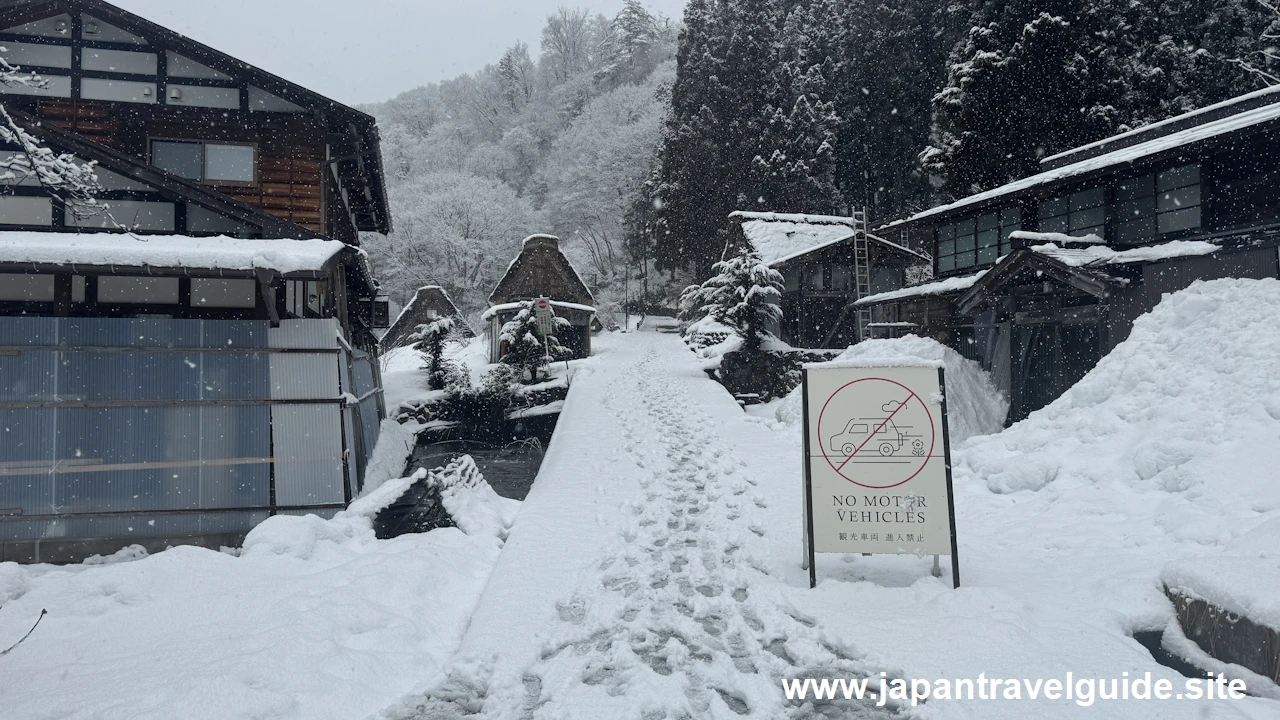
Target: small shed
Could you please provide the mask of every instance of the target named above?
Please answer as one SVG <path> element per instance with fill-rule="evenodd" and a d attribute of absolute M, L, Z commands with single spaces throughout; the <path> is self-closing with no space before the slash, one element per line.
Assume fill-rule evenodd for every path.
<path fill-rule="evenodd" d="M 849 216 L 838 216 L 736 211 L 729 215 L 730 230 L 723 257 L 733 256 L 745 248 L 757 252 L 764 263 L 781 273 L 784 279 L 779 337 L 793 346 L 815 348 L 844 347 L 870 336 L 870 313 L 859 313 L 852 303 L 863 296 L 902 288 L 909 277 L 931 263 L 930 257 L 867 232 L 865 212 L 858 211 Z"/>
<path fill-rule="evenodd" d="M 410 344 L 408 338 L 416 331 L 418 326 L 443 317 L 454 318 L 457 331 L 466 337 L 474 337 L 475 333 L 466 322 L 461 313 L 443 288 L 437 285 L 420 287 L 380 339 L 380 347 L 384 351 Z"/>
<path fill-rule="evenodd" d="M 536 234 L 524 239 L 521 252 L 513 261 L 489 298 L 491 306 L 482 316 L 489 325 L 492 362 L 498 362 L 504 352 L 500 338 L 502 326 L 518 312 L 523 303 L 542 297 L 550 298 L 556 315 L 569 321 L 573 329 L 556 335 L 561 344 L 572 352 L 572 358 L 583 358 L 589 356 L 592 324 L 595 315 L 594 296 L 559 247 L 559 238 L 550 235 Z"/>

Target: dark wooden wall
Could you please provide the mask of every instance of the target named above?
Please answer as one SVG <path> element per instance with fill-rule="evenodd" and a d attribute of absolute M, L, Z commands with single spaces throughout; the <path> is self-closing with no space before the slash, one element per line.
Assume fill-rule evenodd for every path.
<path fill-rule="evenodd" d="M 335 223 L 333 238 L 354 239 L 355 232 L 345 212 L 330 213 L 326 207 L 327 184 L 324 172 L 327 129 L 309 114 L 267 114 L 185 107 L 130 105 L 98 101 L 42 99 L 35 109 L 40 118 L 104 145 L 147 161 L 150 139 L 182 139 L 255 144 L 257 148 L 258 180 L 253 186 L 211 183 L 209 187 L 322 235 L 329 234 L 330 224 Z"/>

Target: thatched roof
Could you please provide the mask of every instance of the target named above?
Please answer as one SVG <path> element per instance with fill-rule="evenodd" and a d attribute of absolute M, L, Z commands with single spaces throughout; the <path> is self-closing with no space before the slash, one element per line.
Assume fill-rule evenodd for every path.
<path fill-rule="evenodd" d="M 490 303 L 496 305 L 544 297 L 563 302 L 594 306 L 594 297 L 579 274 L 559 248 L 559 239 L 549 235 L 533 235 L 524 240 L 522 252 L 515 258 L 489 298 Z"/>
<path fill-rule="evenodd" d="M 412 299 L 406 305 L 381 339 L 380 344 L 384 350 L 402 346 L 408 344 L 408 339 L 419 325 L 428 323 L 440 317 L 453 317 L 458 331 L 467 336 L 474 336 L 474 332 L 465 321 L 462 315 L 441 286 L 426 286 L 418 289 Z"/>

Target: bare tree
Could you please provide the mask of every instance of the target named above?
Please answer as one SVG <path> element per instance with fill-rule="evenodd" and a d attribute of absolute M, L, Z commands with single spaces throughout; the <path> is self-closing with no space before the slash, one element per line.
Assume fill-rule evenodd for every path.
<path fill-rule="evenodd" d="M 1243 57 L 1230 59 L 1229 62 L 1254 75 L 1268 86 L 1280 85 L 1280 72 L 1277 68 L 1280 64 L 1280 47 L 1276 47 L 1280 39 L 1280 3 L 1273 0 L 1257 0 L 1257 3 L 1271 14 L 1273 20 L 1260 34 L 1258 44 L 1261 48 L 1252 51 Z"/>
<path fill-rule="evenodd" d="M 541 48 L 543 61 L 550 70 L 556 83 L 561 83 L 578 74 L 589 70 L 591 66 L 593 41 L 590 12 L 584 8 L 568 8 L 561 6 L 555 14 L 549 16 L 543 30 Z"/>

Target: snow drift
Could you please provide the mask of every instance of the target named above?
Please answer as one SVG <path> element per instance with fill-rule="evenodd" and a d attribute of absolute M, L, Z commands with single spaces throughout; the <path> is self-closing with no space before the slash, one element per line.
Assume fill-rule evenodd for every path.
<path fill-rule="evenodd" d="M 1280 301 L 1280 281 L 1227 279 L 1199 283 L 1165 298 L 1152 312 L 1137 319 L 1131 335 L 1062 397 L 1001 434 L 971 445 L 958 455 L 956 466 L 983 480 L 993 492 L 1099 487 L 1121 492 L 1161 492 L 1168 531 L 1190 539 L 1218 544 L 1257 520 L 1259 514 L 1280 509 L 1280 484 L 1275 481 L 1280 464 Z M 1217 517 L 1190 508 L 1211 505 L 1223 514 Z"/>
<path fill-rule="evenodd" d="M 869 340 L 853 345 L 831 361 L 833 365 L 848 361 L 881 362 L 886 366 L 898 365 L 904 360 L 922 360 L 940 364 L 945 369 L 949 433 L 955 447 L 972 437 L 999 432 L 1002 428 L 1008 409 L 1008 402 L 993 384 L 990 377 L 977 363 L 963 357 L 953 350 L 933 340 L 910 335 L 902 338 Z M 802 390 L 798 387 L 783 400 L 776 412 L 777 421 L 798 427 L 802 422 Z"/>
<path fill-rule="evenodd" d="M 0 647 L 12 644 L 46 608 L 49 613 L 31 637 L 5 658 L 5 682 L 24 691 L 7 694 L 1 716 L 18 718 L 181 718 L 217 720 L 228 718 L 358 718 L 370 715 L 403 695 L 444 665 L 459 643 L 498 555 L 519 502 L 499 498 L 480 476 L 464 463 L 434 472 L 459 476 L 445 500 L 459 527 L 377 541 L 372 525 L 373 516 L 400 496 L 420 475 L 384 481 L 329 521 L 312 515 L 271 517 L 250 532 L 239 555 L 181 546 L 149 556 L 138 547 L 76 566 L 0 564 Z M 386 434 L 387 444 L 401 441 Z"/>

